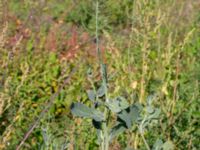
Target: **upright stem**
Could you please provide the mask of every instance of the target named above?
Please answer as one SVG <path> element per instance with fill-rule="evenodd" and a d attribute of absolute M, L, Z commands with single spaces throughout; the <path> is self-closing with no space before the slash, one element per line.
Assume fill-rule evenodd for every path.
<path fill-rule="evenodd" d="M 96 2 L 96 49 L 99 61 L 100 69 L 101 72 L 102 82 L 105 92 L 105 101 L 108 102 L 107 84 L 107 76 L 106 67 L 104 63 L 103 65 L 102 56 L 99 48 L 99 44 L 98 27 L 98 16 L 99 8 L 99 4 L 98 0 Z M 102 131 L 103 129 L 102 133 L 103 137 L 101 145 L 101 149 L 104 150 L 108 150 L 109 148 L 109 137 L 107 124 L 108 116 L 108 111 L 106 107 L 104 110 L 104 115 L 106 119 L 104 123 L 103 121 L 102 129 L 103 127 Z"/>
<path fill-rule="evenodd" d="M 102 60 L 101 53 L 99 47 L 99 41 L 98 28 L 98 18 L 99 8 L 99 4 L 98 0 L 97 0 L 96 5 L 96 49 L 99 61 L 99 64 L 101 68 Z"/>
<path fill-rule="evenodd" d="M 103 121 L 103 127 L 104 139 L 105 149 L 103 150 L 108 150 L 109 146 L 109 138 L 108 129 L 109 113 L 107 107 L 105 107 L 104 110 L 104 115 L 106 119 L 104 123 Z M 105 102 L 108 102 L 109 101 L 108 97 L 107 86 L 107 78 L 106 65 L 102 64 L 101 63 L 101 68 L 102 82 L 105 92 Z"/>

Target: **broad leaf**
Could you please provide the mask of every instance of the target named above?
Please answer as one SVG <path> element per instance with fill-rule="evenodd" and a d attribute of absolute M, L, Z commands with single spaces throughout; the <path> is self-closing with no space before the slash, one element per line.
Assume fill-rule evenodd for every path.
<path fill-rule="evenodd" d="M 108 100 L 110 101 L 106 103 L 106 104 L 111 111 L 117 113 L 118 113 L 123 110 L 129 107 L 129 105 L 127 101 L 122 97 L 118 97 L 114 100 Z"/>
<path fill-rule="evenodd" d="M 94 102 L 96 98 L 96 94 L 94 90 L 87 90 L 87 94 L 89 99 Z"/>
<path fill-rule="evenodd" d="M 122 120 L 126 125 L 127 128 L 131 128 L 134 123 L 140 118 L 140 114 L 141 108 L 138 104 L 136 105 L 134 104 L 132 105 L 126 109 L 119 113 L 118 114 L 118 120 Z"/>
<path fill-rule="evenodd" d="M 119 121 L 116 126 L 115 126 L 111 129 L 110 133 L 109 137 L 110 135 L 110 140 L 111 140 L 115 137 L 124 132 L 126 129 L 125 125 L 123 123 L 119 123 Z"/>
<path fill-rule="evenodd" d="M 154 112 L 154 108 L 151 106 L 146 106 L 146 109 L 149 114 L 155 113 Z"/>
<path fill-rule="evenodd" d="M 99 111 L 93 108 L 90 108 L 85 105 L 81 103 L 72 103 L 71 108 L 70 106 L 72 114 L 75 116 L 88 118 L 93 119 L 96 121 L 102 121 L 104 120 L 104 116 L 103 113 L 102 113 Z"/>
<path fill-rule="evenodd" d="M 156 108 L 152 108 L 153 112 L 152 113 L 147 115 L 143 123 L 143 128 L 145 128 L 154 120 L 158 119 L 160 114 L 160 109 Z"/>
<path fill-rule="evenodd" d="M 105 90 L 106 92 L 104 85 L 101 85 L 97 91 L 98 98 L 99 97 L 101 97 L 105 95 Z"/>
<path fill-rule="evenodd" d="M 132 121 L 130 113 L 126 110 L 124 110 L 118 114 L 118 118 L 119 116 L 118 121 L 122 120 L 121 121 L 125 123 L 127 128 L 131 128 L 132 125 Z"/>
<path fill-rule="evenodd" d="M 156 108 L 154 110 L 153 108 L 153 113 L 151 113 L 148 117 L 149 120 L 156 119 L 158 119 L 159 116 L 161 111 L 159 110 L 161 109 Z"/>

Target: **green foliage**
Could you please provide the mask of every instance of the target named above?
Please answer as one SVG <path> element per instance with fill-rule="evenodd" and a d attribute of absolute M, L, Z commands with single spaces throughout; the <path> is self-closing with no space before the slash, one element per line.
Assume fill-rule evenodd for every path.
<path fill-rule="evenodd" d="M 123 132 L 127 129 L 131 129 L 132 126 L 139 120 L 140 116 L 141 109 L 142 107 L 138 104 L 129 105 L 126 99 L 122 97 L 117 97 L 113 100 L 109 100 L 105 97 L 107 93 L 104 84 L 104 79 L 107 87 L 107 76 L 106 72 L 104 67 L 104 69 L 102 69 L 103 74 L 102 77 L 103 82 L 99 89 L 98 88 L 96 94 L 94 90 L 88 90 L 88 98 L 93 102 L 94 108 L 90 108 L 83 104 L 79 103 L 72 103 L 71 107 L 71 111 L 74 116 L 82 117 L 87 118 L 93 119 L 93 125 L 97 130 L 97 134 L 100 142 L 104 144 L 103 142 L 104 140 L 108 140 L 107 143 L 110 143 L 111 139 L 112 139 L 119 134 Z M 97 110 L 99 106 L 104 107 L 104 111 L 109 111 L 113 113 L 117 116 L 117 120 L 116 124 L 113 128 L 109 129 L 107 127 L 109 126 L 108 123 L 110 121 L 108 116 L 104 116 L 108 114 L 106 114 Z M 100 104 L 97 103 L 100 101 L 96 101 L 96 97 L 101 99 Z M 107 131 L 105 133 L 105 130 L 109 130 L 108 134 L 109 138 L 106 137 Z M 105 124 L 106 127 L 103 127 L 103 124 Z M 103 145 L 102 149 L 104 149 L 104 145 Z"/>
<path fill-rule="evenodd" d="M 200 149 L 199 142 L 200 137 L 199 122 L 200 116 L 199 112 L 200 96 L 199 90 L 200 82 L 200 57 L 199 2 L 195 1 L 124 0 L 99 0 L 98 30 L 99 38 L 99 47 L 102 52 L 102 59 L 107 65 L 99 65 L 94 46 L 97 40 L 93 41 L 96 28 L 95 1 L 91 0 L 42 0 L 38 1 L 30 0 L 14 0 L 10 1 L 2 1 L 3 5 L 0 14 L 4 16 L 0 23 L 5 22 L 0 31 L 0 149 L 15 149 L 46 106 L 50 97 L 57 92 L 72 68 L 77 68 L 77 71 L 55 99 L 53 103 L 24 144 L 22 149 L 79 149 L 99 149 L 99 145 L 107 139 L 111 149 L 136 149 L 140 150 L 147 149 L 161 150 L 178 149 Z M 92 67 L 87 77 L 88 64 Z M 72 110 L 69 108 L 73 102 Z M 81 119 L 77 117 L 88 118 Z"/>
<path fill-rule="evenodd" d="M 90 108 L 84 105 L 85 104 L 77 103 L 73 103 L 70 108 L 71 108 L 71 110 L 72 114 L 79 117 L 83 117 L 93 119 L 98 122 L 106 120 L 105 119 L 103 115 L 104 114 L 100 112 L 93 108 Z"/>
<path fill-rule="evenodd" d="M 140 109 L 141 107 L 137 105 L 132 105 L 126 109 L 121 111 L 118 115 L 118 120 L 120 121 L 121 119 L 123 123 L 124 121 L 126 128 L 130 129 L 135 122 L 136 124 L 136 122 L 139 118 L 140 116 L 139 115 L 141 110 Z"/>
<path fill-rule="evenodd" d="M 122 111 L 123 110 L 127 109 L 129 106 L 129 105 L 125 98 L 121 97 L 117 97 L 117 98 L 113 100 L 108 100 L 110 101 L 106 102 L 106 106 L 114 113 L 118 113 Z"/>

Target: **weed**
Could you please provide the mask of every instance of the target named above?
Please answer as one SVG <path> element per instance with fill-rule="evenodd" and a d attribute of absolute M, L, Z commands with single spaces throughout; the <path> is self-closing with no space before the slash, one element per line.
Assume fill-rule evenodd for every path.
<path fill-rule="evenodd" d="M 0 4 L 0 106 L 0 149 L 14 149 L 23 141 L 21 149 L 87 149 L 120 149 L 155 149 L 159 150 L 164 149 L 187 149 L 192 150 L 199 149 L 199 102 L 200 98 L 199 87 L 200 76 L 199 72 L 200 64 L 199 11 L 200 5 L 199 0 L 170 0 L 166 1 L 152 0 L 115 0 L 99 1 L 99 7 L 94 0 L 56 0 L 24 1 L 14 0 L 10 1 L 2 0 Z M 57 94 L 69 72 L 78 66 L 80 66 L 67 85 Z M 46 111 L 50 97 L 56 95 L 50 108 Z M 90 119 L 74 118 L 72 114 Z M 40 120 L 36 121 L 43 111 L 45 111 Z M 24 141 L 27 131 L 31 131 Z M 69 105 L 73 106 L 71 111 Z M 92 65 L 91 69 L 87 67 Z"/>

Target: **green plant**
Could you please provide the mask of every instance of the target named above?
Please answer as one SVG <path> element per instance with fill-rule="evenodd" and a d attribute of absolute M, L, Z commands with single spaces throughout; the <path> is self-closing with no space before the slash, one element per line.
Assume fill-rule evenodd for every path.
<path fill-rule="evenodd" d="M 200 66 L 199 9 L 200 4 L 197 0 L 193 1 L 180 0 L 174 1 L 142 0 L 109 0 L 105 1 L 99 0 L 99 7 L 98 24 L 94 11 L 96 1 L 88 0 L 71 1 L 67 0 L 35 1 L 11 1 L 1 0 L 0 48 L 0 149 L 15 149 L 22 140 L 27 132 L 46 106 L 50 97 L 56 93 L 72 68 L 81 65 L 68 84 L 56 98 L 49 111 L 37 125 L 23 145 L 22 149 L 61 149 L 67 145 L 67 149 L 85 150 L 97 150 L 99 146 L 96 133 L 104 133 L 103 123 L 107 125 L 108 136 L 115 128 L 118 132 L 110 139 L 109 148 L 131 150 L 131 148 L 141 150 L 151 149 L 156 150 L 170 149 L 191 150 L 200 149 L 199 141 L 200 135 L 199 124 L 200 115 L 199 110 L 200 96 L 199 92 L 200 74 L 199 70 Z M 99 31 L 101 41 L 97 43 L 105 55 L 108 72 L 106 87 L 108 100 L 112 104 L 107 104 L 105 96 L 97 96 L 104 89 L 103 82 L 99 78 L 99 66 L 93 54 L 95 28 Z M 95 111 L 102 112 L 104 119 L 100 125 L 93 119 L 72 118 L 69 107 L 74 100 Z M 130 106 L 135 104 L 141 108 L 137 121 L 132 124 L 131 128 L 127 130 L 129 123 L 124 121 L 122 126 L 117 126 L 119 116 L 118 109 L 121 100 Z M 77 45 L 77 55 L 68 61 L 70 44 Z M 93 71 L 87 79 L 85 74 L 88 64 L 92 64 Z M 91 122 L 98 127 L 91 129 Z M 76 34 L 72 34 L 72 27 L 76 30 Z M 108 110 L 104 118 L 104 109 Z M 89 113 L 89 118 L 96 116 Z M 102 140 L 100 135 L 99 141 L 100 145 Z M 80 64 L 80 59 L 85 61 Z M 100 66 L 105 67 L 103 62 Z M 161 113 L 158 119 L 159 110 Z"/>
<path fill-rule="evenodd" d="M 108 77 L 106 64 L 103 63 L 101 54 L 98 43 L 99 43 L 98 34 L 98 2 L 97 0 L 96 9 L 96 49 L 98 53 L 99 62 L 100 66 L 101 78 L 102 78 L 101 82 L 101 86 L 96 89 L 92 81 L 90 71 L 89 74 L 89 78 L 92 84 L 93 88 L 92 90 L 88 90 L 87 92 L 89 100 L 92 102 L 92 107 L 89 107 L 81 103 L 72 103 L 71 107 L 71 111 L 74 116 L 82 117 L 92 119 L 93 126 L 96 128 L 97 132 L 98 139 L 102 150 L 108 150 L 110 141 L 118 135 L 128 129 L 132 128 L 133 124 L 138 124 L 139 131 L 145 144 L 148 150 L 150 149 L 143 135 L 145 127 L 154 119 L 156 119 L 160 113 L 160 109 L 155 109 L 152 105 L 152 98 L 149 98 L 147 102 L 146 112 L 143 118 L 141 114 L 143 108 L 142 105 L 138 103 L 130 104 L 128 102 L 124 97 L 119 96 L 111 99 L 108 95 Z M 115 115 L 116 120 L 115 121 L 114 126 L 112 126 L 112 121 L 111 114 Z"/>

